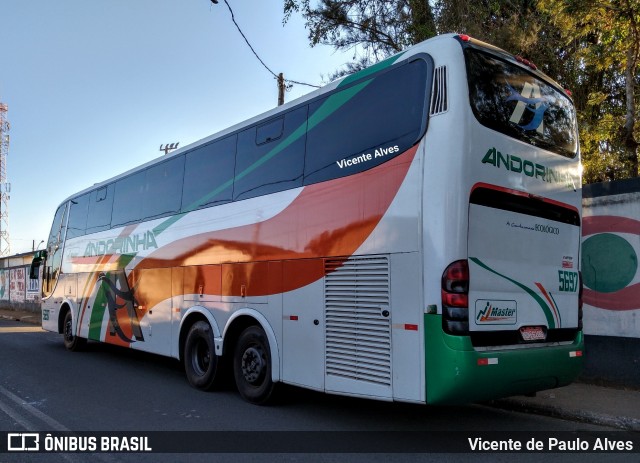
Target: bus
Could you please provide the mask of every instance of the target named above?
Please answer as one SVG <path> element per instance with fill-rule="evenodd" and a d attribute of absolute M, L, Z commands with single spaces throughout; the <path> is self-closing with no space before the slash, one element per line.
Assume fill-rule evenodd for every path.
<path fill-rule="evenodd" d="M 581 173 L 575 110 L 570 94 L 526 60 L 467 36 L 450 34 L 435 37 L 298 99 L 72 195 L 57 208 L 46 247 L 34 256 L 30 277 L 42 276 L 42 327 L 62 335 L 67 350 L 79 350 L 89 339 L 179 359 L 191 386 L 207 391 L 232 378 L 241 396 L 250 403 L 265 404 L 281 383 L 329 393 L 391 401 L 434 404 L 462 404 L 568 385 L 581 372 L 583 348 L 580 265 Z"/>

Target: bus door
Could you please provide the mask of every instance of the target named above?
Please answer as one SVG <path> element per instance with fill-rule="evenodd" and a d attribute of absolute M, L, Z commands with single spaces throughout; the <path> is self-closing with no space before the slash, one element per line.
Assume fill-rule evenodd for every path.
<path fill-rule="evenodd" d="M 43 301 L 42 308 L 43 328 L 48 330 L 57 332 L 58 328 L 58 311 L 63 297 L 52 297 L 61 270 L 63 250 L 66 231 L 66 214 L 68 202 L 59 207 L 55 215 L 50 234 L 47 241 L 46 252 L 37 254 L 37 257 L 41 259 L 37 264 L 43 265 L 42 278 L 42 293 Z M 36 268 L 32 272 L 35 276 L 38 269 Z"/>

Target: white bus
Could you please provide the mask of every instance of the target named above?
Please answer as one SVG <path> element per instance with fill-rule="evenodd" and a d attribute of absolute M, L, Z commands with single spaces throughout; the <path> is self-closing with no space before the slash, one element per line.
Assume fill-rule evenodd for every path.
<path fill-rule="evenodd" d="M 201 389 L 214 388 L 225 375 L 232 375 L 242 397 L 252 403 L 265 403 L 280 382 L 329 393 L 417 403 L 464 403 L 567 385 L 580 373 L 583 348 L 579 275 L 581 184 L 575 110 L 570 95 L 528 61 L 463 35 L 445 35 L 426 41 L 373 66 L 280 107 L 89 188 L 63 201 L 55 215 L 46 250 L 35 255 L 31 273 L 35 278 L 43 267 L 42 328 L 61 333 L 68 350 L 80 349 L 88 339 L 181 359 L 190 384 Z"/>

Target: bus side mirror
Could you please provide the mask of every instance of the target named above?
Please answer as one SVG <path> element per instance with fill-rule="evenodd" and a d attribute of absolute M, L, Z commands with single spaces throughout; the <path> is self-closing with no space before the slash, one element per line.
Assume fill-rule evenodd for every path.
<path fill-rule="evenodd" d="M 33 280 L 39 278 L 39 268 L 42 263 L 46 260 L 47 256 L 47 250 L 40 250 L 35 253 L 30 267 L 29 278 Z"/>

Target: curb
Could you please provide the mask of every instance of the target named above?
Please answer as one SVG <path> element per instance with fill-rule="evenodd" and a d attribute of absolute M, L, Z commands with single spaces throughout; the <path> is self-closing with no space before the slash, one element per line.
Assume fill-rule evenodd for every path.
<path fill-rule="evenodd" d="M 573 421 L 609 427 L 627 431 L 640 431 L 640 420 L 635 418 L 620 416 L 615 416 L 582 410 L 578 410 L 540 404 L 530 401 L 509 398 L 497 400 L 488 403 L 489 406 L 500 409 L 519 412 L 536 414 Z"/>
<path fill-rule="evenodd" d="M 15 315 L 6 312 L 4 313 L 0 313 L 0 319 L 8 320 L 13 321 L 17 321 L 34 325 L 38 325 L 42 323 L 41 322 L 39 314 L 27 315 L 15 312 Z"/>

